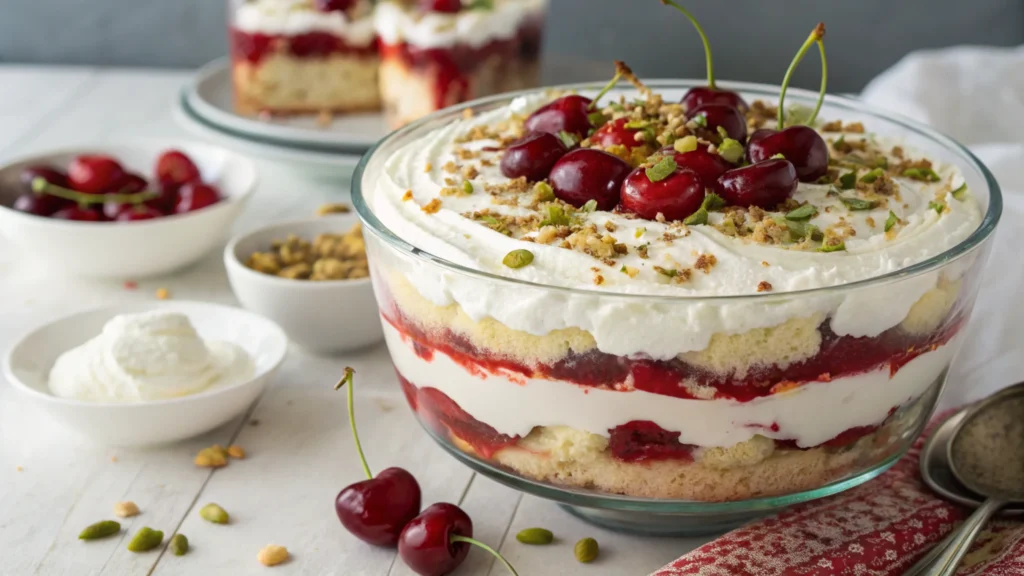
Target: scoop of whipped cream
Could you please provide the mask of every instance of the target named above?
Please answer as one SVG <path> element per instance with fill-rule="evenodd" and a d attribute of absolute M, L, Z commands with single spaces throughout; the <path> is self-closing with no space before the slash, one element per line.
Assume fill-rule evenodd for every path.
<path fill-rule="evenodd" d="M 60 356 L 49 373 L 49 388 L 58 397 L 85 401 L 136 402 L 160 400 L 195 394 L 216 385 L 224 385 L 250 378 L 254 370 L 253 362 L 245 350 L 232 343 L 202 340 L 187 317 L 179 312 L 153 311 L 144 313 L 118 316 L 107 322 L 100 335 Z"/>

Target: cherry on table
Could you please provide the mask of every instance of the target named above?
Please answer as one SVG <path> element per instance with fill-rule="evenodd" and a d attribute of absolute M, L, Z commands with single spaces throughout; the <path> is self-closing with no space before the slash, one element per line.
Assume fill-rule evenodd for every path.
<path fill-rule="evenodd" d="M 705 188 L 715 188 L 719 177 L 734 166 L 719 154 L 710 152 L 705 148 L 699 148 L 681 153 L 671 147 L 667 147 L 662 150 L 663 154 L 667 153 L 672 154 L 675 161 L 679 167 L 696 172 Z"/>
<path fill-rule="evenodd" d="M 798 186 L 797 174 L 793 164 L 784 159 L 770 159 L 758 163 L 728 171 L 719 178 L 718 192 L 729 204 L 746 207 L 757 206 L 764 208 L 771 208 L 789 198 L 794 194 Z"/>
<path fill-rule="evenodd" d="M 437 503 L 430 506 L 410 521 L 402 532 L 398 546 L 400 558 L 415 572 L 421 576 L 442 576 L 456 569 L 465 559 L 469 552 L 470 545 L 481 547 L 496 557 L 513 575 L 517 574 L 513 567 L 497 552 L 490 547 L 472 538 L 473 530 L 472 522 L 468 515 L 456 505 L 448 503 Z"/>
<path fill-rule="evenodd" d="M 652 181 L 644 167 L 639 167 L 627 176 L 621 188 L 621 202 L 623 207 L 648 220 L 655 220 L 659 212 L 668 220 L 682 220 L 699 210 L 705 195 L 705 188 L 699 175 L 694 171 L 676 166 L 669 175 L 656 181 Z"/>
<path fill-rule="evenodd" d="M 125 206 L 119 211 L 114 219 L 119 222 L 139 221 L 160 218 L 164 216 L 162 212 L 156 209 L 142 204 L 134 206 Z"/>
<path fill-rule="evenodd" d="M 178 197 L 173 211 L 178 214 L 193 212 L 212 205 L 220 201 L 220 195 L 216 188 L 211 185 L 200 183 L 190 183 L 183 186 L 178 192 Z"/>
<path fill-rule="evenodd" d="M 589 148 L 582 148 L 569 152 L 557 161 L 551 170 L 548 179 L 556 197 L 578 208 L 591 200 L 597 201 L 597 210 L 612 210 L 618 203 L 622 183 L 631 170 L 630 165 L 617 156 L 600 150 Z"/>
<path fill-rule="evenodd" d="M 704 116 L 703 126 L 712 132 L 717 132 L 719 127 L 723 128 L 729 137 L 742 143 L 746 141 L 747 135 L 747 125 L 745 116 L 735 108 L 719 104 L 708 104 L 688 111 L 686 116 L 688 121 L 700 116 Z"/>
<path fill-rule="evenodd" d="M 27 192 L 17 197 L 12 206 L 14 210 L 38 216 L 48 217 L 65 208 L 72 206 L 72 202 L 53 196 Z"/>
<path fill-rule="evenodd" d="M 637 141 L 635 135 L 642 129 L 634 128 L 630 128 L 625 125 L 629 122 L 627 118 L 620 118 L 606 123 L 594 132 L 590 137 L 590 141 L 604 148 L 616 145 L 621 145 L 629 149 L 643 145 L 645 141 Z"/>
<path fill-rule="evenodd" d="M 421 9 L 425 12 L 456 13 L 462 9 L 462 4 L 461 0 L 420 0 L 419 5 Z"/>
<path fill-rule="evenodd" d="M 198 168 L 188 156 L 179 150 L 168 150 L 161 154 L 157 159 L 154 170 L 157 182 L 173 184 L 180 187 L 186 184 L 200 181 L 201 176 Z"/>
<path fill-rule="evenodd" d="M 553 134 L 545 132 L 537 132 L 528 134 L 516 142 L 506 148 L 500 162 L 500 167 L 502 174 L 509 178 L 525 177 L 530 181 L 539 181 L 547 178 L 552 168 L 559 159 L 565 155 L 568 149 L 559 137 Z"/>
<path fill-rule="evenodd" d="M 81 155 L 74 158 L 68 168 L 68 183 L 70 188 L 84 193 L 97 194 L 109 191 L 124 176 L 124 170 L 118 161 L 108 156 L 102 155 Z"/>
<path fill-rule="evenodd" d="M 829 153 L 827 144 L 817 131 L 808 126 L 796 125 L 780 131 L 769 129 L 760 129 L 751 134 L 747 149 L 748 158 L 754 164 L 771 158 L 779 154 L 792 163 L 796 171 L 798 179 L 803 182 L 814 182 L 826 174 L 828 170 Z"/>
<path fill-rule="evenodd" d="M 54 219 L 77 221 L 97 222 L 102 220 L 99 213 L 93 210 L 76 206 L 72 206 L 58 211 L 51 216 Z"/>
<path fill-rule="evenodd" d="M 33 192 L 33 181 L 39 177 L 51 184 L 63 187 L 68 187 L 68 178 L 65 173 L 47 166 L 29 166 L 22 170 L 19 177 L 21 185 L 25 192 Z"/>
<path fill-rule="evenodd" d="M 557 134 L 562 131 L 581 137 L 586 136 L 592 126 L 589 117 L 592 100 L 580 95 L 571 94 L 556 99 L 536 110 L 525 120 L 524 127 L 528 132 L 544 132 L 552 134 Z"/>
<path fill-rule="evenodd" d="M 347 396 L 348 414 L 354 442 L 367 480 L 355 483 L 343 489 L 335 498 L 335 510 L 340 521 L 349 532 L 368 543 L 379 546 L 393 546 L 397 544 L 404 527 L 420 512 L 421 490 L 415 478 L 404 469 L 393 467 L 373 476 L 367 463 L 359 439 L 354 414 L 353 370 L 346 367 L 344 376 L 335 388 L 336 390 L 348 383 Z"/>

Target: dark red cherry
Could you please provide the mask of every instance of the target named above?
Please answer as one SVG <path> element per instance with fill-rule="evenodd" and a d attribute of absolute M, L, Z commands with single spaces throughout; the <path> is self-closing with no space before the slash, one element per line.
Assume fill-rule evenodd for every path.
<path fill-rule="evenodd" d="M 801 182 L 814 182 L 826 174 L 828 170 L 829 155 L 827 143 L 812 127 L 801 125 L 795 125 L 780 131 L 769 129 L 760 129 L 751 134 L 748 144 L 747 152 L 749 160 L 753 163 L 757 163 L 779 154 L 792 163 Z"/>
<path fill-rule="evenodd" d="M 556 197 L 578 208 L 590 200 L 596 200 L 598 210 L 612 210 L 618 203 L 623 181 L 632 168 L 619 157 L 597 149 L 581 148 L 568 153 L 555 163 L 548 178 Z"/>
<path fill-rule="evenodd" d="M 798 181 L 796 171 L 792 163 L 784 159 L 770 159 L 758 163 L 728 171 L 719 178 L 718 192 L 729 204 L 746 207 L 757 206 L 764 208 L 771 208 L 791 197 L 798 187 Z"/>
<path fill-rule="evenodd" d="M 66 174 L 58 170 L 45 166 L 32 166 L 24 168 L 20 174 L 20 181 L 25 192 L 33 192 L 32 183 L 35 179 L 40 178 L 51 184 L 63 187 L 68 187 L 68 179 Z"/>
<path fill-rule="evenodd" d="M 403 529 L 420 511 L 421 499 L 421 490 L 415 478 L 407 471 L 400 468 L 394 467 L 383 470 L 373 478 L 350 485 L 341 491 L 336 498 L 335 507 L 338 518 L 347 530 L 364 541 L 377 546 L 393 546 L 397 544 Z"/>
<path fill-rule="evenodd" d="M 461 0 L 420 0 L 419 5 L 421 9 L 425 12 L 456 13 L 462 9 L 462 4 Z"/>
<path fill-rule="evenodd" d="M 117 215 L 115 219 L 119 222 L 139 221 L 160 218 L 164 216 L 162 212 L 146 205 L 140 204 L 141 205 L 124 207 Z"/>
<path fill-rule="evenodd" d="M 641 130 L 634 128 L 627 128 L 626 125 L 629 121 L 625 118 L 621 118 L 607 123 L 593 133 L 590 137 L 591 142 L 599 145 L 604 148 L 616 145 L 621 145 L 629 149 L 643 145 L 644 141 L 637 141 L 635 135 Z"/>
<path fill-rule="evenodd" d="M 216 203 L 221 199 L 216 188 L 210 185 L 199 183 L 191 183 L 183 186 L 178 193 L 178 198 L 173 211 L 178 214 L 192 212 L 207 207 Z"/>
<path fill-rule="evenodd" d="M 706 86 L 692 88 L 685 94 L 680 103 L 684 106 L 686 110 L 693 110 L 701 106 L 708 105 L 722 105 L 734 108 L 740 112 L 744 113 L 749 110 L 749 105 L 744 101 L 740 95 L 732 91 L 707 87 Z"/>
<path fill-rule="evenodd" d="M 97 222 L 101 220 L 99 213 L 93 210 L 84 208 L 77 206 L 73 206 L 58 211 L 51 216 L 55 219 L 77 221 Z"/>
<path fill-rule="evenodd" d="M 156 181 L 181 186 L 185 184 L 200 181 L 200 173 L 198 168 L 188 156 L 179 150 L 167 150 L 157 159 L 154 170 Z"/>
<path fill-rule="evenodd" d="M 643 167 L 638 168 L 628 175 L 623 183 L 621 191 L 621 202 L 623 207 L 646 219 L 654 220 L 660 212 L 667 220 L 682 220 L 699 210 L 705 195 L 705 188 L 697 172 L 678 167 L 667 177 L 658 181 L 651 181 Z"/>
<path fill-rule="evenodd" d="M 506 148 L 500 162 L 500 167 L 502 174 L 509 178 L 525 177 L 530 181 L 539 181 L 547 178 L 553 166 L 568 150 L 560 138 L 550 133 L 542 132 L 537 132 L 528 134 L 516 142 Z"/>
<path fill-rule="evenodd" d="M 554 134 L 564 131 L 582 138 L 586 136 L 592 126 L 589 119 L 591 99 L 578 95 L 568 95 L 556 99 L 532 113 L 525 122 L 524 126 L 527 131 L 534 132 L 543 132 Z"/>
<path fill-rule="evenodd" d="M 68 169 L 68 185 L 75 190 L 86 193 L 97 194 L 107 192 L 123 177 L 124 171 L 121 165 L 114 159 L 108 156 L 100 155 L 82 155 L 73 159 Z"/>
<path fill-rule="evenodd" d="M 713 133 L 717 132 L 718 127 L 724 128 L 729 137 L 742 143 L 746 142 L 747 132 L 746 118 L 735 108 L 719 104 L 709 104 L 692 109 L 686 113 L 688 121 L 700 115 L 704 116 L 704 123 L 706 128 Z"/>
<path fill-rule="evenodd" d="M 451 572 L 465 560 L 470 548 L 470 543 L 452 540 L 452 536 L 472 538 L 473 526 L 470 517 L 456 505 L 447 503 L 437 503 L 430 506 L 408 523 L 402 532 L 398 544 L 399 554 L 403 560 L 413 571 L 422 576 L 442 576 Z"/>
<path fill-rule="evenodd" d="M 718 178 L 727 171 L 735 167 L 717 153 L 708 152 L 706 148 L 698 148 L 694 150 L 681 153 L 677 152 L 671 147 L 667 147 L 662 150 L 663 153 L 674 153 L 674 159 L 679 167 L 692 170 L 698 174 L 704 187 L 713 189 L 717 187 Z"/>
<path fill-rule="evenodd" d="M 179 198 L 179 186 L 169 183 L 155 183 L 153 187 L 158 194 L 155 198 L 146 201 L 145 204 L 159 210 L 165 214 L 173 214 Z"/>
<path fill-rule="evenodd" d="M 318 11 L 322 12 L 347 11 L 356 4 L 357 0 L 316 0 L 315 5 Z"/>
<path fill-rule="evenodd" d="M 52 215 L 56 212 L 65 208 L 70 207 L 73 203 L 55 196 L 39 194 L 29 192 L 18 196 L 12 206 L 14 210 L 39 216 L 47 217 Z"/>
<path fill-rule="evenodd" d="M 120 194 L 134 194 L 145 191 L 148 186 L 148 182 L 140 175 L 132 173 L 126 173 L 117 184 L 115 184 L 109 192 Z"/>

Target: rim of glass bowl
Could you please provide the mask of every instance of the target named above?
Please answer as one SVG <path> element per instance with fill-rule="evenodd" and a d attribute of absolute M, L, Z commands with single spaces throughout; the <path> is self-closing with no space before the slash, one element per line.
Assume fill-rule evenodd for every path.
<path fill-rule="evenodd" d="M 822 295 L 879 284 L 894 282 L 932 271 L 978 248 L 994 231 L 1002 212 L 1002 199 L 1000 187 L 987 167 L 965 147 L 946 135 L 912 119 L 871 106 L 854 99 L 830 95 L 826 96 L 826 105 L 843 110 L 869 115 L 931 140 L 957 153 L 983 176 L 989 191 L 988 207 L 979 227 L 956 246 L 921 262 L 882 275 L 844 284 L 777 293 L 718 295 L 673 295 L 629 294 L 584 288 L 573 288 L 528 281 L 495 274 L 457 264 L 413 246 L 388 229 L 376 216 L 367 204 L 363 189 L 363 178 L 368 165 L 381 148 L 416 131 L 425 125 L 444 119 L 459 119 L 463 110 L 472 109 L 477 112 L 493 109 L 506 104 L 516 97 L 552 90 L 577 91 L 591 91 L 601 88 L 595 82 L 560 85 L 500 94 L 471 101 L 435 112 L 391 133 L 368 150 L 359 161 L 352 178 L 352 201 L 360 218 L 376 235 L 401 252 L 457 273 L 534 288 L 592 296 L 612 297 L 640 301 L 677 301 L 686 300 L 717 301 L 745 299 L 775 299 L 809 295 Z M 736 82 L 723 82 L 722 86 L 750 96 L 777 100 L 779 87 L 765 84 Z M 660 89 L 683 89 L 706 85 L 706 80 L 682 79 L 661 79 L 644 82 L 656 92 Z M 787 91 L 788 102 L 813 103 L 817 98 L 817 92 L 792 88 Z M 618 86 L 608 94 L 635 92 L 635 88 Z"/>

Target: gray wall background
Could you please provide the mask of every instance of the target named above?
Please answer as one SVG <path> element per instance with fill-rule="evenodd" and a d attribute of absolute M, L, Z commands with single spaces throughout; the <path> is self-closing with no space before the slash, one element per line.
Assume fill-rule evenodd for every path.
<path fill-rule="evenodd" d="M 715 50 L 717 74 L 720 78 L 779 83 L 791 57 L 816 22 L 825 20 L 831 77 L 830 91 L 853 91 L 911 50 L 963 44 L 1014 45 L 1024 43 L 1024 0 L 690 0 L 685 3 L 701 19 Z M 226 0 L 0 0 L 0 62 L 49 63 L 129 66 L 196 67 L 225 53 L 224 39 Z M 690 77 L 703 75 L 704 62 L 699 41 L 690 24 L 681 15 L 653 0 L 552 0 L 545 45 L 547 53 L 594 60 L 624 59 L 640 74 L 649 77 Z M 795 78 L 798 85 L 813 87 L 818 83 L 816 55 L 811 54 Z"/>

